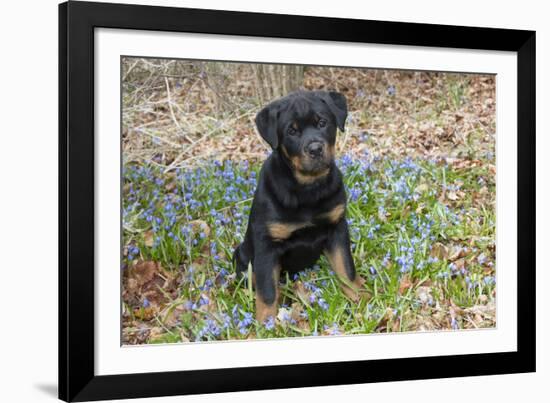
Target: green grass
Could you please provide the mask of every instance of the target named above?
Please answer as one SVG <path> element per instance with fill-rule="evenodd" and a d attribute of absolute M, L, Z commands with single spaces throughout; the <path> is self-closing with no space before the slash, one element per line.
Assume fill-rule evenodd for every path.
<path fill-rule="evenodd" d="M 367 155 L 359 161 L 344 156 L 338 163 L 343 172 L 349 197 L 347 215 L 357 271 L 366 281 L 365 297 L 357 304 L 348 300 L 341 291 L 337 280 L 323 257 L 314 267 L 292 278 L 284 278 L 280 285 L 281 309 L 273 326 L 254 321 L 254 291 L 243 281 L 235 278 L 231 257 L 234 249 L 243 238 L 260 165 L 227 161 L 223 163 L 204 162 L 194 170 L 165 174 L 153 165 L 126 164 L 124 171 L 123 214 L 124 342 L 129 343 L 168 343 L 173 342 L 428 330 L 453 329 L 494 326 L 494 313 L 489 308 L 487 316 L 471 313 L 471 309 L 480 306 L 489 307 L 494 303 L 495 289 L 494 245 L 495 225 L 493 160 L 451 165 L 427 160 L 374 160 Z M 146 270 L 143 262 L 156 262 L 161 265 Z M 460 89 L 451 89 L 458 102 Z"/>

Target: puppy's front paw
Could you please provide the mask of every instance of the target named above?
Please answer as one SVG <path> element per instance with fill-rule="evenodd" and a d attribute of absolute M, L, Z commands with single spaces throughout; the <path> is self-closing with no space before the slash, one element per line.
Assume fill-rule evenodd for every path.
<path fill-rule="evenodd" d="M 345 295 L 351 300 L 357 304 L 362 298 L 368 297 L 365 288 L 364 289 L 365 280 L 357 274 L 356 274 L 355 278 L 353 282 L 343 282 L 341 288 Z"/>
<path fill-rule="evenodd" d="M 276 307 L 273 309 L 257 310 L 256 314 L 256 318 L 259 323 L 262 324 L 269 320 L 271 318 L 275 319 L 277 315 L 277 309 Z"/>
<path fill-rule="evenodd" d="M 265 304 L 257 294 L 256 296 L 256 318 L 259 323 L 262 324 L 266 321 L 271 317 L 274 319 L 276 318 L 278 311 L 277 302 L 275 301 L 271 304 Z"/>

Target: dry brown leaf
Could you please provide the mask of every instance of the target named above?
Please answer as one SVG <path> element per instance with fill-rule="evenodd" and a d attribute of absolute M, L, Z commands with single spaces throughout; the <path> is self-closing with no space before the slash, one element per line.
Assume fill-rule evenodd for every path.
<path fill-rule="evenodd" d="M 467 251 L 465 248 L 459 245 L 452 245 L 450 249 L 448 256 L 448 260 L 453 261 L 454 261 L 465 256 Z"/>
<path fill-rule="evenodd" d="M 152 280 L 161 267 L 158 262 L 148 261 L 140 261 L 131 267 L 127 270 L 129 279 L 133 279 L 137 282 L 137 286 L 139 287 Z"/>
<path fill-rule="evenodd" d="M 309 300 L 309 293 L 301 281 L 296 281 L 294 284 L 295 295 L 297 295 L 303 302 L 307 304 Z"/>
<path fill-rule="evenodd" d="M 153 319 L 155 315 L 155 309 L 151 306 L 150 306 L 146 308 L 142 307 L 138 307 L 134 308 L 133 313 L 134 316 L 139 319 L 145 321 Z"/>
<path fill-rule="evenodd" d="M 377 326 L 377 331 L 381 331 L 385 329 L 389 321 L 391 321 L 394 317 L 393 309 L 389 307 L 387 307 L 385 312 L 381 319 L 380 320 Z"/>
<path fill-rule="evenodd" d="M 301 315 L 303 311 L 303 306 L 298 302 L 293 302 L 291 305 L 291 318 L 297 322 L 298 322 L 302 319 Z"/>
<path fill-rule="evenodd" d="M 447 259 L 448 253 L 448 248 L 443 244 L 438 242 L 434 244 L 433 245 L 430 254 L 430 256 L 438 258 L 439 260 L 443 260 Z"/>
<path fill-rule="evenodd" d="M 413 284 L 408 274 L 405 274 L 400 281 L 399 290 L 399 294 L 403 295 L 408 289 L 412 287 Z"/>
<path fill-rule="evenodd" d="M 397 317 L 393 322 L 392 327 L 392 331 L 395 332 L 399 332 L 400 328 L 400 324 L 401 324 L 400 318 Z"/>
<path fill-rule="evenodd" d="M 203 232 L 206 236 L 207 238 L 210 234 L 211 230 L 207 223 L 203 220 L 198 219 L 189 222 L 194 233 L 199 233 Z"/>
<path fill-rule="evenodd" d="M 456 192 L 454 191 L 449 191 L 447 192 L 446 193 L 446 198 L 449 200 L 454 201 L 458 200 L 458 196 Z"/>
<path fill-rule="evenodd" d="M 149 336 L 149 342 L 155 341 L 165 334 L 165 330 L 163 328 L 159 327 L 153 327 L 150 329 Z"/>
<path fill-rule="evenodd" d="M 139 287 L 137 280 L 133 278 L 128 278 L 125 285 L 125 291 L 129 293 L 136 293 Z"/>
<path fill-rule="evenodd" d="M 153 230 L 149 230 L 144 233 L 144 242 L 145 246 L 149 247 L 153 247 L 154 243 L 154 234 Z"/>
<path fill-rule="evenodd" d="M 461 270 L 465 268 L 465 259 L 463 258 L 459 258 L 461 259 L 457 259 L 454 263 L 456 268 L 456 270 Z"/>
<path fill-rule="evenodd" d="M 164 310 L 162 314 L 163 318 L 163 323 L 168 327 L 173 327 L 177 325 L 180 319 L 181 314 L 185 311 L 185 307 L 181 304 L 174 307 L 170 307 Z"/>
<path fill-rule="evenodd" d="M 432 299 L 431 291 L 431 287 L 427 286 L 419 286 L 415 291 L 416 295 L 420 302 L 424 305 L 428 304 Z"/>

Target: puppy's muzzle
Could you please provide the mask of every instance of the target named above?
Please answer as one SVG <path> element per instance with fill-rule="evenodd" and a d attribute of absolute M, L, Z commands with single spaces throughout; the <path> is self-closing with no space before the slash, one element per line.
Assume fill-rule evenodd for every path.
<path fill-rule="evenodd" d="M 323 142 L 317 141 L 312 141 L 305 147 L 305 151 L 308 156 L 313 159 L 317 159 L 322 157 L 324 153 L 325 144 Z"/>

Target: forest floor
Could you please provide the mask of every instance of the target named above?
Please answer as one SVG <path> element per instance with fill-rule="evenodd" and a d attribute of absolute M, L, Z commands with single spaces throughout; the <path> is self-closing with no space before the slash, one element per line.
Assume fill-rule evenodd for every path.
<path fill-rule="evenodd" d="M 408 331 L 453 330 L 492 327 L 496 325 L 495 210 L 495 87 L 494 76 L 357 69 L 307 67 L 303 86 L 308 89 L 329 89 L 342 92 L 348 100 L 349 114 L 345 132 L 337 135 L 338 164 L 344 175 L 348 196 L 348 216 L 357 271 L 366 279 L 366 297 L 357 305 L 345 299 L 325 259 L 307 271 L 281 282 L 282 305 L 274 323 L 255 322 L 253 290 L 236 279 L 230 255 L 243 237 L 260 164 L 270 152 L 255 130 L 253 120 L 261 105 L 255 101 L 253 84 L 246 64 L 232 68 L 232 79 L 225 81 L 223 103 L 199 63 L 186 69 L 187 74 L 166 74 L 165 64 L 128 58 L 123 87 L 123 343 L 130 344 Z M 139 66 L 155 73 L 132 81 L 131 67 Z"/>

